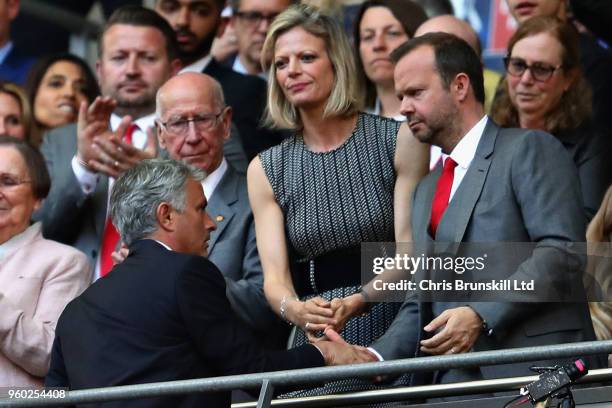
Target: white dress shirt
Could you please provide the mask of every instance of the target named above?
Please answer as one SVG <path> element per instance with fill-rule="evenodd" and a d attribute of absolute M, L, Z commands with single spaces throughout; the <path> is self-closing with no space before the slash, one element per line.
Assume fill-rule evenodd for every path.
<path fill-rule="evenodd" d="M 234 62 L 232 66 L 232 69 L 236 72 L 245 75 L 253 75 L 248 72 L 246 68 L 242 63 L 239 55 L 237 55 L 234 60 Z M 262 71 L 254 75 L 256 76 L 266 81 L 267 81 L 267 77 L 266 73 Z"/>
<path fill-rule="evenodd" d="M 202 185 L 207 202 L 209 201 L 219 183 L 226 171 L 228 167 L 227 160 L 223 158 L 219 166 L 202 181 Z"/>
<path fill-rule="evenodd" d="M 450 156 L 457 164 L 454 171 L 454 176 L 449 201 L 450 202 L 464 177 L 475 155 L 479 143 L 488 120 L 486 114 L 473 128 L 469 130 L 467 134 L 463 137 L 450 154 L 451 155 L 442 154 L 443 161 Z"/>

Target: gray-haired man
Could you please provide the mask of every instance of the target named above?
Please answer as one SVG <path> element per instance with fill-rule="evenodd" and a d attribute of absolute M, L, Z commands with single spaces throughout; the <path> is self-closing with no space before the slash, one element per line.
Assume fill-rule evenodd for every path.
<path fill-rule="evenodd" d="M 142 162 L 118 179 L 111 194 L 111 214 L 123 240 L 131 250 L 129 256 L 104 279 L 99 280 L 66 307 L 58 322 L 50 369 L 45 382 L 47 386 L 59 386 L 79 389 L 299 368 L 369 361 L 371 355 L 363 348 L 340 342 L 325 341 L 282 352 L 265 352 L 258 346 L 256 337 L 233 313 L 225 295 L 225 283 L 218 269 L 206 257 L 209 235 L 216 227 L 206 211 L 207 201 L 201 185 L 205 173 L 183 162 L 156 159 Z M 131 406 L 163 407 L 174 406 L 229 406 L 229 392 L 153 398 L 125 403 Z"/>
<path fill-rule="evenodd" d="M 207 75 L 196 73 L 183 73 L 169 80 L 157 93 L 157 121 L 160 144 L 172 159 L 185 161 L 206 172 L 209 176 L 201 182 L 204 192 L 209 204 L 209 210 L 217 224 L 217 229 L 212 232 L 208 252 L 209 259 L 221 270 L 226 279 L 227 296 L 235 312 L 254 329 L 270 340 L 270 347 L 281 347 L 285 343 L 279 321 L 271 311 L 263 293 L 263 272 L 256 245 L 252 211 L 249 204 L 245 177 L 234 170 L 223 156 L 223 143 L 229 136 L 233 109 L 225 105 L 223 92 L 218 82 Z"/>

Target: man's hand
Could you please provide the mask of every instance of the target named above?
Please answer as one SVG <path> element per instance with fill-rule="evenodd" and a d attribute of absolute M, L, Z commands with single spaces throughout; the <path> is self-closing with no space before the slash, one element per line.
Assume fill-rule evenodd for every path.
<path fill-rule="evenodd" d="M 338 333 L 331 329 L 326 329 L 324 333 L 327 340 L 320 340 L 316 342 L 316 346 L 320 349 L 324 356 L 325 364 L 328 366 L 374 362 L 378 361 L 377 357 L 364 347 L 360 346 L 352 345 L 346 342 Z"/>
<path fill-rule="evenodd" d="M 216 61 L 221 62 L 229 58 L 238 53 L 238 42 L 237 37 L 233 28 L 228 24 L 221 37 L 217 37 L 215 38 L 211 47 L 210 53 Z"/>
<path fill-rule="evenodd" d="M 128 143 L 123 142 L 123 136 L 131 122 L 129 116 L 123 118 L 117 129 L 108 137 L 104 135 L 94 138 L 94 143 L 93 147 L 97 153 L 97 157 L 88 163 L 94 170 L 101 172 L 111 177 L 117 178 L 120 174 L 133 167 L 141 161 L 146 159 L 150 159 L 156 157 L 158 152 L 158 142 L 152 128 L 146 129 L 147 137 L 147 141 L 145 147 L 141 150 Z"/>
<path fill-rule="evenodd" d="M 433 332 L 441 328 L 439 332 L 429 339 L 421 341 L 421 351 L 432 355 L 453 354 L 467 352 L 471 350 L 482 330 L 482 320 L 472 308 L 465 306 L 446 310 L 424 327 L 425 332 Z"/>
<path fill-rule="evenodd" d="M 97 157 L 97 153 L 93 147 L 93 141 L 95 137 L 110 133 L 109 126 L 110 117 L 116 106 L 116 101 L 109 97 L 97 97 L 89 107 L 84 101 L 79 107 L 77 123 L 77 157 L 80 162 L 89 166 L 89 162 Z"/>
<path fill-rule="evenodd" d="M 129 254 L 129 250 L 126 244 L 122 243 L 120 249 L 119 247 L 118 251 L 114 251 L 111 253 L 111 257 L 113 262 L 113 265 L 117 265 L 121 263 L 127 258 Z"/>

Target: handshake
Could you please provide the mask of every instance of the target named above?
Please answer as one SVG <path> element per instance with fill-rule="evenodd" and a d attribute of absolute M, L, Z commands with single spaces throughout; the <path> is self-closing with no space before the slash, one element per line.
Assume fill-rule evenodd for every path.
<path fill-rule="evenodd" d="M 366 306 L 364 297 L 357 293 L 342 299 L 337 298 L 330 301 L 317 297 L 302 301 L 294 297 L 289 299 L 285 298 L 281 301 L 281 317 L 300 327 L 302 327 L 311 343 L 318 347 L 324 356 L 326 365 L 336 365 L 353 364 L 379 361 L 379 358 L 365 347 L 349 344 L 337 333 L 342 330 L 349 319 L 363 312 Z M 324 337 L 316 337 L 317 332 L 324 332 Z"/>

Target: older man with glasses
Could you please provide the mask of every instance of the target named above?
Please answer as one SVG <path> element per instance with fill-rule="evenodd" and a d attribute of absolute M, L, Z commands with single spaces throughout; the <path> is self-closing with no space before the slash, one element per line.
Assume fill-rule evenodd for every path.
<path fill-rule="evenodd" d="M 223 156 L 223 142 L 229 135 L 233 110 L 225 104 L 223 92 L 218 82 L 205 74 L 193 73 L 183 73 L 169 80 L 158 92 L 156 116 L 160 144 L 172 159 L 181 160 L 205 171 L 208 175 L 202 183 L 208 203 L 208 212 L 217 225 L 216 231 L 211 232 L 209 247 L 209 258 L 223 273 L 226 281 L 228 298 L 233 308 L 241 318 L 264 337 L 276 342 L 270 346 L 280 346 L 284 343 L 279 335 L 283 327 L 271 311 L 263 294 L 263 273 L 256 245 L 253 216 L 248 200 L 245 176 L 237 173 Z"/>
<path fill-rule="evenodd" d="M 260 125 L 266 102 L 266 85 L 264 81 L 251 75 L 242 75 L 216 61 L 210 53 L 213 40 L 225 31 L 226 22 L 221 15 L 225 0 L 155 0 L 155 10 L 168 21 L 174 30 L 178 44 L 179 57 L 183 65 L 181 72 L 197 72 L 209 75 L 221 84 L 228 105 L 234 109 L 233 121 L 238 131 L 246 156 L 250 160 L 260 152 L 281 142 L 285 134 L 264 128 Z M 271 9 L 265 9 L 266 18 L 273 14 Z M 263 38 L 258 41 L 254 35 L 249 41 L 263 43 Z M 270 0 L 269 3 L 274 3 L 278 0 Z M 268 22 L 265 26 L 267 31 Z"/>

